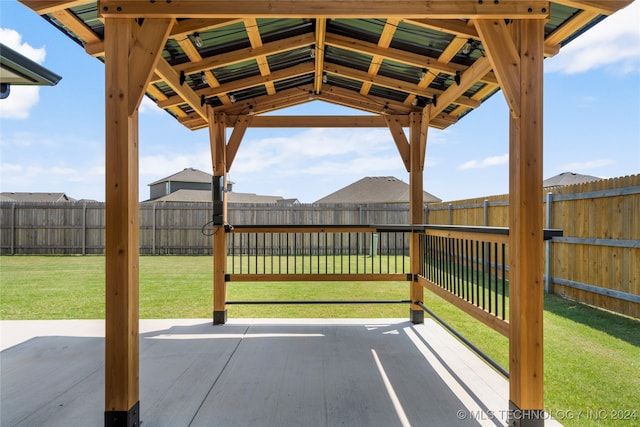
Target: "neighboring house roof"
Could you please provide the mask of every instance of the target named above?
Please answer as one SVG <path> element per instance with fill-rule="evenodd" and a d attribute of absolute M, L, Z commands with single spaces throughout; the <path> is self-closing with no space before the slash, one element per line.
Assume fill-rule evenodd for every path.
<path fill-rule="evenodd" d="M 15 201 L 38 202 L 50 202 L 71 201 L 75 201 L 75 199 L 69 197 L 64 193 L 43 193 L 35 192 L 1 192 L 2 201 Z"/>
<path fill-rule="evenodd" d="M 565 172 L 547 179 L 543 181 L 543 188 L 558 186 L 562 186 L 582 183 L 594 181 L 602 179 L 603 178 L 587 175 L 583 175 L 571 172 Z"/>
<path fill-rule="evenodd" d="M 180 189 L 176 191 L 169 194 L 153 200 L 151 201 L 155 202 L 212 202 L 212 196 L 211 191 L 203 190 Z"/>
<path fill-rule="evenodd" d="M 169 176 L 148 184 L 150 186 L 170 181 L 174 182 L 179 181 L 179 182 L 202 183 L 211 183 L 213 175 L 199 170 L 194 168 L 185 168 L 184 170 Z"/>
<path fill-rule="evenodd" d="M 265 204 L 293 204 L 297 203 L 297 199 L 286 199 L 286 200 L 279 196 L 268 196 L 258 195 L 251 193 L 244 193 L 228 192 L 226 194 L 229 203 L 242 203 Z M 211 191 L 203 190 L 180 189 L 168 195 L 153 200 L 153 202 L 212 202 L 212 196 Z"/>
<path fill-rule="evenodd" d="M 373 203 L 409 203 L 410 193 L 410 185 L 392 176 L 384 176 L 382 177 L 366 177 L 347 186 L 314 202 L 320 204 L 332 204 L 337 203 L 350 204 Z M 430 203 L 441 202 L 441 199 L 425 191 L 423 197 L 424 203 Z"/>

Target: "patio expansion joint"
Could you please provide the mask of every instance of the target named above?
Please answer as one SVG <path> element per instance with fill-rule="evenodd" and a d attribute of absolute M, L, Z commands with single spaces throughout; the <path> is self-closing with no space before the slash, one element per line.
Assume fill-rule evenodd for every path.
<path fill-rule="evenodd" d="M 219 380 L 225 372 L 228 366 L 244 339 L 251 325 L 247 325 L 233 350 L 229 355 L 224 365 L 212 383 L 211 387 L 210 387 L 197 408 L 187 426 L 191 426 L 194 421 L 198 415 L 204 404 L 215 387 Z"/>

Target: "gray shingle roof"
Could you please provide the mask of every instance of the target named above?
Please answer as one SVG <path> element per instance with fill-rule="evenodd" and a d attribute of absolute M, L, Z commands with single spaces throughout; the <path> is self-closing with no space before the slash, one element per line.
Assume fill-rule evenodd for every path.
<path fill-rule="evenodd" d="M 167 195 L 154 200 L 152 202 L 211 202 L 212 198 L 211 191 L 201 190 L 181 189 Z M 264 204 L 270 204 L 283 203 L 284 199 L 280 196 L 267 196 L 250 193 L 244 193 L 228 192 L 226 194 L 229 203 L 241 203 Z"/>
<path fill-rule="evenodd" d="M 562 186 L 582 183 L 594 181 L 602 179 L 603 178 L 587 175 L 582 175 L 577 173 L 569 172 L 564 172 L 560 174 L 547 179 L 543 181 L 543 187 L 545 188 L 557 186 Z"/>
<path fill-rule="evenodd" d="M 381 177 L 365 177 L 349 185 L 314 202 L 320 204 L 328 204 L 339 203 L 350 204 L 373 203 L 409 203 L 410 189 L 409 185 L 401 180 L 392 176 L 385 176 Z M 424 202 L 428 203 L 441 202 L 441 199 L 425 191 L 424 194 Z"/>
<path fill-rule="evenodd" d="M 64 193 L 57 193 L 35 192 L 2 192 L 2 201 L 17 201 L 40 202 L 50 202 L 71 201 L 75 201 L 75 199 L 69 197 Z"/>
<path fill-rule="evenodd" d="M 150 186 L 158 184 L 169 181 L 174 181 L 197 183 L 212 183 L 212 174 L 207 173 L 194 168 L 185 168 L 184 170 L 154 182 L 147 184 Z"/>

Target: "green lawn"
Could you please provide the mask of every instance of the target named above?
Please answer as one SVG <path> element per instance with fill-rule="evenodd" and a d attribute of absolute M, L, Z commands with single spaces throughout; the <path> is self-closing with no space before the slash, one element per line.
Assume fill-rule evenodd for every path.
<path fill-rule="evenodd" d="M 638 393 L 640 387 L 640 321 L 623 317 L 548 295 L 545 300 L 545 404 L 547 411 L 555 415 L 566 413 L 573 419 L 566 418 L 561 420 L 566 426 L 631 426 L 640 424 Z M 73 257 L 37 256 L 2 256 L 0 260 L 0 319 L 95 319 L 104 317 L 104 258 L 100 256 Z M 140 318 L 212 318 L 212 257 L 164 257 L 140 257 Z M 237 283 L 228 284 L 228 300 L 288 299 L 407 299 L 408 287 L 406 283 L 368 283 L 364 282 L 346 283 L 317 282 L 311 283 Z M 282 305 L 278 306 L 229 306 L 229 317 L 408 317 L 408 305 Z M 508 367 L 508 340 L 445 302 L 426 292 L 425 304 L 503 366 Z M 611 420 L 616 415 L 633 415 L 635 410 L 635 418 L 623 422 Z M 602 417 L 594 420 L 596 414 Z"/>

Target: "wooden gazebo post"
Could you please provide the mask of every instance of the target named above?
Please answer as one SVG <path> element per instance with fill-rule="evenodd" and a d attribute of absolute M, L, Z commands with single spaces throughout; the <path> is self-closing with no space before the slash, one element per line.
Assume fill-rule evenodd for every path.
<path fill-rule="evenodd" d="M 138 26 L 133 19 L 105 17 L 105 36 L 105 157 L 106 161 L 105 248 L 105 426 L 139 426 L 139 334 L 138 330 L 139 314 L 139 208 L 138 185 L 138 108 L 159 59 L 173 21 L 172 19 L 147 19 L 142 26 Z"/>
<path fill-rule="evenodd" d="M 515 20 L 508 24 L 503 20 L 476 20 L 475 25 L 481 37 L 487 53 L 510 109 L 509 178 L 509 288 L 510 330 L 509 342 L 510 400 L 510 425 L 523 426 L 544 425 L 543 372 L 543 199 L 542 193 L 543 97 L 544 19 Z"/>
<path fill-rule="evenodd" d="M 421 113 L 415 112 L 410 114 L 410 220 L 410 224 L 424 224 L 424 208 L 423 175 L 430 107 L 426 106 Z M 419 235 L 412 232 L 410 243 L 410 258 L 412 278 L 410 285 L 410 297 L 412 302 L 424 302 L 424 289 L 417 280 L 420 264 Z M 411 303 L 410 314 L 410 321 L 415 324 L 424 323 L 424 311 L 417 305 Z"/>
<path fill-rule="evenodd" d="M 543 64 L 544 20 L 522 20 L 514 22 L 514 42 L 520 58 L 519 97 L 520 114 L 510 119 L 510 154 L 509 158 L 510 188 L 509 220 L 510 226 L 509 250 L 510 254 L 510 406 L 513 421 L 522 426 L 544 425 L 543 413 L 544 408 L 543 389 L 544 372 L 543 365 L 543 292 L 544 288 L 543 273 L 543 199 L 542 190 L 543 152 Z"/>
<path fill-rule="evenodd" d="M 227 320 L 227 314 L 226 301 L 227 297 L 226 274 L 226 256 L 227 240 L 224 226 L 227 222 L 227 215 L 226 196 L 224 192 L 226 185 L 226 127 L 224 114 L 214 112 L 209 105 L 206 110 L 209 118 L 209 126 L 213 173 L 212 193 L 213 197 L 213 306 L 213 324 L 225 324 Z"/>

